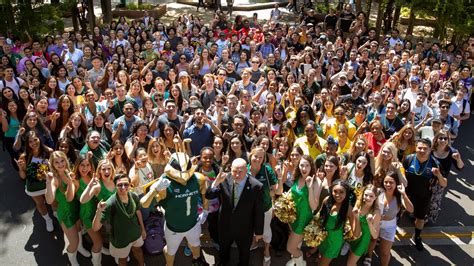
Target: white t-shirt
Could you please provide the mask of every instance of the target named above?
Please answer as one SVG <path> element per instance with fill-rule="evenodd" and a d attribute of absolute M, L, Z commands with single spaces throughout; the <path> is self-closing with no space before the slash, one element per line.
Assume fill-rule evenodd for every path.
<path fill-rule="evenodd" d="M 12 88 L 16 95 L 18 96 L 19 90 L 22 85 L 26 82 L 20 78 L 17 77 L 16 79 L 14 78 L 10 81 L 3 79 L 3 81 L 0 81 L 0 91 L 2 91 L 4 87 L 9 87 Z M 5 86 L 4 85 L 5 83 Z"/>

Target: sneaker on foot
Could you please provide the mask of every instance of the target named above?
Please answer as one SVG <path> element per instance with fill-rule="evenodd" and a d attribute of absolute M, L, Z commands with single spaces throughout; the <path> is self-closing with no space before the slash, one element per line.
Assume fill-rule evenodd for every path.
<path fill-rule="evenodd" d="M 54 231 L 54 227 L 53 222 L 51 218 L 50 218 L 46 220 L 45 219 L 47 232 L 52 232 Z"/>
<path fill-rule="evenodd" d="M 192 253 L 191 249 L 187 246 L 185 246 L 184 249 L 184 255 L 188 257 L 192 255 Z"/>
<path fill-rule="evenodd" d="M 415 237 L 414 240 L 416 248 L 419 251 L 423 251 L 424 248 L 423 245 L 421 237 Z"/>

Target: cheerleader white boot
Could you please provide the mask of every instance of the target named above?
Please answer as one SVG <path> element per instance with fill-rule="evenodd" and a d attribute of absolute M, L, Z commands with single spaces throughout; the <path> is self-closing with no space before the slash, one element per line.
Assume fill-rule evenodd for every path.
<path fill-rule="evenodd" d="M 286 264 L 286 266 L 295 266 L 295 259 L 292 257 Z"/>
<path fill-rule="evenodd" d="M 91 253 L 83 247 L 83 237 L 80 231 L 78 234 L 79 241 L 78 246 L 78 250 L 77 250 L 82 256 L 86 257 L 90 257 L 91 255 Z"/>
<path fill-rule="evenodd" d="M 102 254 L 101 252 L 95 253 L 96 252 L 92 252 L 92 262 L 93 266 L 101 266 Z"/>
<path fill-rule="evenodd" d="M 67 252 L 68 258 L 71 264 L 71 266 L 80 266 L 77 260 L 77 251 L 73 252 L 74 253 Z"/>
<path fill-rule="evenodd" d="M 296 264 L 296 266 L 306 266 L 306 262 L 303 258 L 303 256 L 301 256 L 299 257 L 294 259 L 294 260 Z"/>

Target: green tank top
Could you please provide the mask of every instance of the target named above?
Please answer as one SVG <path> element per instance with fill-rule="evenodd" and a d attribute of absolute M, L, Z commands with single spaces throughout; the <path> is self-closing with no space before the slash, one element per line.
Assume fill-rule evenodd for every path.
<path fill-rule="evenodd" d="M 355 255 L 359 256 L 359 257 L 364 255 L 367 251 L 371 240 L 371 235 L 370 231 L 366 217 L 366 215 L 364 215 L 359 217 L 360 224 L 361 228 L 361 237 L 356 240 L 352 242 L 350 242 L 351 250 Z"/>
<path fill-rule="evenodd" d="M 79 218 L 79 202 L 75 198 L 70 202 L 68 202 L 65 195 L 61 190 L 66 191 L 67 186 L 64 182 L 60 181 L 61 183 L 60 185 L 61 189 L 59 188 L 56 189 L 55 197 L 57 204 L 57 212 L 58 218 L 57 216 L 59 222 L 64 224 L 68 229 L 75 225 Z"/>
<path fill-rule="evenodd" d="M 115 187 L 113 191 L 111 191 L 107 188 L 102 180 L 100 180 L 101 189 L 97 197 L 98 201 L 106 201 L 112 196 L 116 191 Z"/>
<path fill-rule="evenodd" d="M 313 213 L 309 204 L 308 195 L 308 189 L 306 184 L 300 189 L 298 189 L 298 182 L 296 181 L 291 188 L 292 198 L 295 204 L 296 210 L 296 214 L 297 218 L 291 225 L 293 231 L 297 234 L 302 234 L 306 225 L 310 222 L 313 216 Z"/>
<path fill-rule="evenodd" d="M 343 231 L 344 225 L 342 225 L 338 228 L 336 228 L 337 220 L 337 214 L 333 215 L 331 214 L 328 218 L 325 227 L 328 233 L 326 238 L 319 247 L 320 253 L 326 258 L 334 259 L 338 257 L 344 242 L 343 235 Z"/>
<path fill-rule="evenodd" d="M 87 229 L 91 229 L 92 227 L 92 223 L 95 213 L 97 205 L 97 201 L 96 197 L 94 197 L 86 203 L 82 204 L 80 202 L 80 197 L 88 185 L 83 181 L 82 177 L 79 182 L 80 186 L 76 193 L 76 198 L 79 202 L 80 206 L 79 216 L 84 225 Z"/>
<path fill-rule="evenodd" d="M 186 185 L 182 185 L 164 175 L 160 178 L 168 178 L 171 182 L 166 192 L 166 198 L 160 201 L 160 205 L 165 209 L 165 218 L 167 227 L 172 231 L 179 233 L 188 231 L 196 225 L 198 214 L 198 203 L 201 196 L 199 184 L 197 177 L 194 175 L 189 179 Z"/>

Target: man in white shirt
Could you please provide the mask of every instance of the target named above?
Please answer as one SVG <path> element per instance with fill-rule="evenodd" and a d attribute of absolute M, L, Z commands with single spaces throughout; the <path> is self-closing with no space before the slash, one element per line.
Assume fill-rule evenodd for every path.
<path fill-rule="evenodd" d="M 452 103 L 449 112 L 449 114 L 460 121 L 468 119 L 470 116 L 470 104 L 468 100 L 464 97 L 467 95 L 467 89 L 463 86 L 461 86 L 457 91 L 455 96 L 451 99 Z"/>
<path fill-rule="evenodd" d="M 65 65 L 68 60 L 72 60 L 73 63 L 75 67 L 79 67 L 78 66 L 82 60 L 83 54 L 82 50 L 78 49 L 76 49 L 74 44 L 73 40 L 69 40 L 68 39 L 67 44 L 68 49 L 62 51 L 61 59 L 64 63 Z"/>
<path fill-rule="evenodd" d="M 431 108 L 425 103 L 426 101 L 427 96 L 426 92 L 422 91 L 419 91 L 417 95 L 416 100 L 414 105 L 411 105 L 411 112 L 413 113 L 414 117 L 414 121 L 415 127 L 424 121 L 425 121 L 427 116 L 433 117 L 433 112 Z"/>
<path fill-rule="evenodd" d="M 14 76 L 14 71 L 12 67 L 8 66 L 4 71 L 4 79 L 0 80 L 0 91 L 7 87 L 10 87 L 15 93 L 18 97 L 18 94 L 20 87 L 24 85 L 25 81 L 22 79 Z"/>

